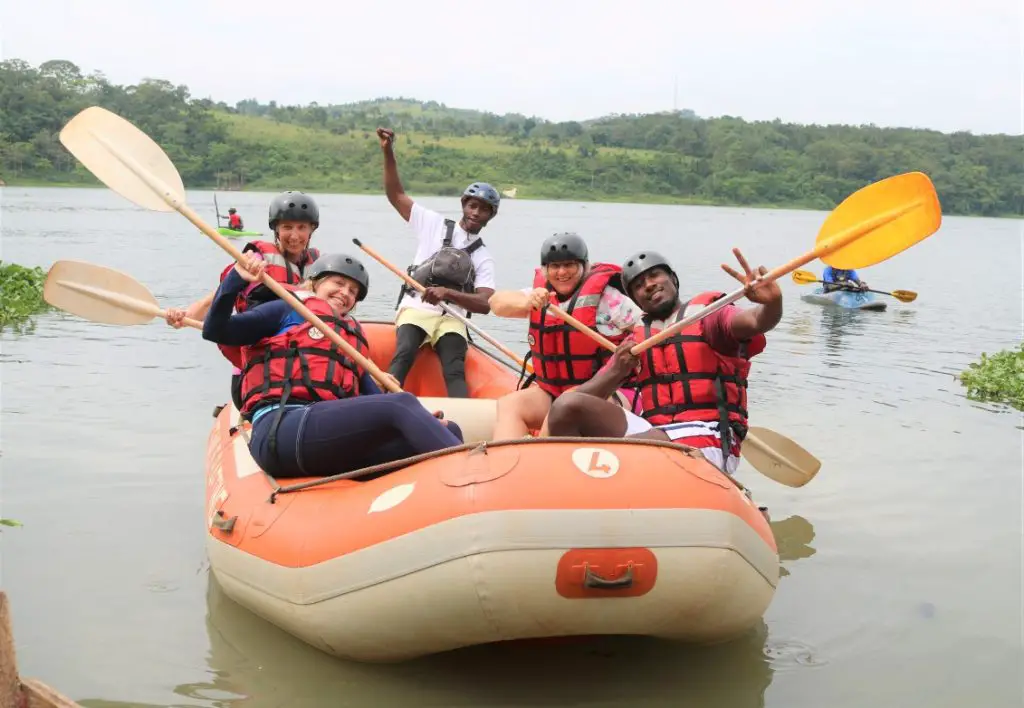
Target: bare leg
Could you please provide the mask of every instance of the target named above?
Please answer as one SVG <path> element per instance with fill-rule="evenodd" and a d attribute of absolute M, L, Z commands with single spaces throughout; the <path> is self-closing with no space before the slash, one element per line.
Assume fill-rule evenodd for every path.
<path fill-rule="evenodd" d="M 496 423 L 492 440 L 521 438 L 529 434 L 530 429 L 538 429 L 542 424 L 551 406 L 552 400 L 549 394 L 536 386 L 532 386 L 504 396 L 497 401 Z"/>

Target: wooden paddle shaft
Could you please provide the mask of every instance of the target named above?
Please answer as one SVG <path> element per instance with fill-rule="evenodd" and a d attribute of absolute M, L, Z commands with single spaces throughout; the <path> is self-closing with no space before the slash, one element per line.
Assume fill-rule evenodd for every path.
<path fill-rule="evenodd" d="M 164 318 L 166 317 L 166 310 L 159 307 L 116 292 L 104 290 L 83 284 L 64 280 L 57 280 L 58 284 L 65 288 L 79 292 L 95 299 L 104 301 L 127 310 L 141 314 Z M 197 329 L 202 330 L 204 324 L 200 321 L 187 317 L 182 320 L 184 325 Z"/>
<path fill-rule="evenodd" d="M 301 316 L 317 328 L 345 353 L 350 358 L 373 376 L 382 387 L 392 392 L 402 392 L 402 389 L 383 373 L 372 361 L 358 353 L 351 345 L 334 330 L 327 325 L 281 284 L 263 271 L 260 281 L 297 311 Z M 203 221 L 188 205 L 173 199 L 172 204 L 177 210 L 240 264 L 244 261 L 243 255 L 233 244 Z"/>
<path fill-rule="evenodd" d="M 852 226 L 832 237 L 825 240 L 810 251 L 774 269 L 752 282 L 751 286 L 761 283 L 769 283 L 787 274 L 813 260 L 826 256 L 868 233 L 898 218 L 908 212 L 923 205 L 923 200 L 917 200 L 897 208 L 881 213 L 872 218 Z M 742 287 L 705 307 L 692 315 L 681 320 L 645 340 L 632 348 L 632 353 L 637 356 L 643 352 L 704 318 L 742 298 L 746 292 L 746 287 Z"/>
<path fill-rule="evenodd" d="M 475 325 L 467 318 L 462 317 L 450 309 L 444 302 L 438 304 L 444 312 L 458 320 L 475 332 L 482 338 L 504 354 L 521 367 L 525 366 L 528 372 L 532 374 L 532 367 L 512 351 Z M 359 239 L 353 238 L 353 243 L 403 280 L 410 287 L 422 294 L 426 288 L 407 273 L 400 269 L 371 247 L 363 243 Z"/>

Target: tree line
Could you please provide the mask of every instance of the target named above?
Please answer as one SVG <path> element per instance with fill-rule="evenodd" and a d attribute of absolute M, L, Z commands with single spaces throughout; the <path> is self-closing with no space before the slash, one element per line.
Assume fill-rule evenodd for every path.
<path fill-rule="evenodd" d="M 1024 137 L 872 126 L 802 125 L 772 121 L 748 121 L 735 117 L 702 118 L 688 110 L 642 115 L 614 115 L 587 121 L 551 122 L 540 117 L 450 108 L 438 102 L 388 97 L 342 105 L 285 106 L 248 100 L 232 105 L 191 97 L 188 87 L 150 78 L 129 86 L 114 85 L 98 72 L 86 75 L 74 63 L 58 59 L 35 66 L 14 58 L 0 63 L 0 177 L 10 182 L 94 183 L 94 178 L 60 145 L 56 134 L 76 112 L 90 105 L 101 105 L 132 121 L 156 140 L 177 165 L 188 187 L 300 188 L 315 191 L 357 192 L 381 189 L 380 152 L 372 131 L 380 124 L 397 130 L 401 174 L 410 190 L 440 194 L 456 193 L 469 181 L 484 179 L 504 188 L 516 186 L 520 197 L 591 199 L 795 206 L 829 209 L 863 185 L 903 171 L 921 170 L 934 180 L 945 213 L 982 216 L 1024 215 Z"/>

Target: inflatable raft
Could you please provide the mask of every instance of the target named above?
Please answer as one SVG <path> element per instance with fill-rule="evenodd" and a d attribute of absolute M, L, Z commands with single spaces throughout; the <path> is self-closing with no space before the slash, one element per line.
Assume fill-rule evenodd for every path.
<path fill-rule="evenodd" d="M 878 300 L 874 293 L 844 290 L 839 290 L 825 293 L 823 287 L 818 287 L 808 294 L 802 295 L 801 299 L 809 303 L 825 305 L 831 305 L 849 309 L 884 311 L 888 305 L 884 301 Z"/>
<path fill-rule="evenodd" d="M 757 626 L 773 597 L 779 579 L 779 558 L 770 526 L 745 489 L 688 448 L 665 442 L 615 439 L 533 438 L 489 443 L 498 397 L 515 389 L 518 374 L 480 348 L 471 345 L 465 366 L 471 399 L 439 399 L 445 392 L 439 361 L 431 349 L 422 349 L 404 388 L 422 397 L 428 409 L 441 408 L 464 429 L 467 445 L 412 459 L 401 467 L 369 479 L 287 480 L 283 487 L 257 467 L 246 447 L 247 427 L 230 404 L 216 410 L 206 456 L 207 546 L 211 569 L 226 595 L 261 617 L 329 654 L 362 662 L 393 662 L 467 646 L 508 640 L 595 635 L 642 635 L 693 642 L 721 642 Z M 375 363 L 385 368 L 395 347 L 392 323 L 364 322 Z"/>

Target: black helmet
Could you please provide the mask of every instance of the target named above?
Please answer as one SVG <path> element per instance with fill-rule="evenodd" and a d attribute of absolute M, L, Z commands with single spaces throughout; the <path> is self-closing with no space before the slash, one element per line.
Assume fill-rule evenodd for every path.
<path fill-rule="evenodd" d="M 492 208 L 492 218 L 497 214 L 500 201 L 500 196 L 498 192 L 494 187 L 487 183 L 479 182 L 474 182 L 465 189 L 462 196 L 461 201 L 463 205 L 468 198 L 477 198 L 489 204 Z"/>
<path fill-rule="evenodd" d="M 568 232 L 555 234 L 547 239 L 542 243 L 540 260 L 543 267 L 551 263 L 573 261 L 582 261 L 585 265 L 588 261 L 588 249 L 584 240 L 577 233 Z"/>
<path fill-rule="evenodd" d="M 236 209 L 232 207 L 228 209 L 228 213 L 231 214 L 232 214 L 236 213 Z"/>
<path fill-rule="evenodd" d="M 672 277 L 677 288 L 679 283 L 677 275 L 666 258 L 658 252 L 652 251 L 641 251 L 627 258 L 622 267 L 621 279 L 627 295 L 633 300 L 631 285 L 636 278 L 652 268 L 660 267 L 666 270 Z"/>
<path fill-rule="evenodd" d="M 273 231 L 280 220 L 302 221 L 310 222 L 315 230 L 319 224 L 319 209 L 314 199 L 302 192 L 294 191 L 287 191 L 275 197 L 270 204 L 269 211 L 269 226 Z"/>
<path fill-rule="evenodd" d="M 344 254 L 337 253 L 322 255 L 310 266 L 305 275 L 309 280 L 313 281 L 331 274 L 338 274 L 352 279 L 359 283 L 360 287 L 357 302 L 362 301 L 367 295 L 369 284 L 369 275 L 362 263 L 357 258 Z"/>

